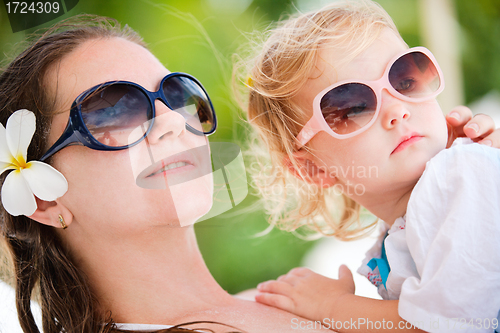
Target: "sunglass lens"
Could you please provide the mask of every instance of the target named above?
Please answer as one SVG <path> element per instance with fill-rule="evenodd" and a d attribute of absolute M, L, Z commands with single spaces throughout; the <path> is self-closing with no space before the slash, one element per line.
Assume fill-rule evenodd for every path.
<path fill-rule="evenodd" d="M 348 83 L 334 88 L 324 95 L 320 102 L 320 106 L 323 116 L 330 127 L 336 134 L 348 134 L 356 131 L 367 125 L 371 120 L 375 114 L 377 102 L 375 94 L 371 88 L 363 84 L 357 83 Z"/>
<path fill-rule="evenodd" d="M 134 86 L 122 84 L 116 84 L 103 87 L 95 91 L 81 103 L 81 114 L 86 127 L 95 139 L 104 145 L 117 147 L 124 146 L 137 142 L 143 137 L 147 130 L 135 130 L 141 126 L 145 126 L 152 117 L 152 112 L 150 102 L 146 95 Z"/>
<path fill-rule="evenodd" d="M 418 98 L 425 97 L 432 94 L 438 90 L 441 84 L 438 72 L 432 60 L 425 54 L 417 51 L 409 53 L 399 58 L 391 67 L 389 74 L 389 80 L 393 88 L 403 95 L 414 98 Z"/>
<path fill-rule="evenodd" d="M 164 81 L 163 90 L 165 96 L 172 109 L 184 116 L 186 123 L 196 130 L 205 133 L 209 133 L 213 131 L 215 124 L 213 111 L 207 95 L 197 82 L 186 76 L 173 76 Z"/>

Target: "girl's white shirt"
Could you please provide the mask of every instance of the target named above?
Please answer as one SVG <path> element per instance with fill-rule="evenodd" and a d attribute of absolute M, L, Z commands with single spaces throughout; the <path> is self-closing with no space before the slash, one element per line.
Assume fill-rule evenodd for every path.
<path fill-rule="evenodd" d="M 390 229 L 384 245 L 391 270 L 385 287 L 379 283 L 379 292 L 384 299 L 399 299 L 399 315 L 409 322 L 428 332 L 493 332 L 492 325 L 500 310 L 500 150 L 473 143 L 468 139 L 457 139 L 451 148 L 443 150 L 427 163 L 425 171 L 412 192 L 405 217 L 397 219 Z M 381 245 L 380 239 L 364 263 L 369 260 Z M 362 273 L 366 268 L 362 266 L 358 272 Z"/>

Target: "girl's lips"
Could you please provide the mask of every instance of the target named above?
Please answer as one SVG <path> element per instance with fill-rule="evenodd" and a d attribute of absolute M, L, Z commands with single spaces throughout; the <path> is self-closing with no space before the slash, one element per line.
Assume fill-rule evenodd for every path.
<path fill-rule="evenodd" d="M 393 154 L 403 150 L 409 146 L 423 138 L 424 137 L 416 133 L 412 133 L 411 135 L 405 136 L 400 140 L 398 145 L 397 146 L 392 152 L 391 154 Z"/>

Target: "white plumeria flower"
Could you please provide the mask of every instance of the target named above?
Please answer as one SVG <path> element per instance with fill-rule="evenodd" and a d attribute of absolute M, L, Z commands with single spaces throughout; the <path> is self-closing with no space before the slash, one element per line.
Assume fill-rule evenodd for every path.
<path fill-rule="evenodd" d="M 6 211 L 13 216 L 23 215 L 30 216 L 36 211 L 37 207 L 35 196 L 44 201 L 53 201 L 65 194 L 68 188 L 68 184 L 64 176 L 58 171 L 51 166 L 45 163 L 37 161 L 33 161 L 27 162 L 27 151 L 35 130 L 35 115 L 30 111 L 24 109 L 14 112 L 7 121 L 6 128 L 0 123 L 0 174 L 8 170 L 14 170 L 7 175 L 1 190 L 1 201 Z"/>

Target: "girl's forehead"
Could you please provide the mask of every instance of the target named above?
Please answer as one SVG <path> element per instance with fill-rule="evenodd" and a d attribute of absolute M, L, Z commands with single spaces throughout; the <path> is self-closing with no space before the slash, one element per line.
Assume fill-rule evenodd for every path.
<path fill-rule="evenodd" d="M 302 86 L 299 92 L 293 99 L 295 103 L 306 110 L 309 109 L 316 95 L 322 91 L 327 87 L 344 80 L 361 80 L 372 81 L 381 78 L 389 62 L 396 56 L 408 48 L 399 35 L 389 28 L 383 28 L 380 33 L 373 43 L 352 58 L 352 52 L 348 52 L 346 48 L 331 46 L 327 45 L 319 52 L 316 64 L 315 69 L 311 74 L 306 84 Z"/>
<path fill-rule="evenodd" d="M 370 45 L 353 56 L 346 47 L 341 47 L 327 46 L 320 51 L 317 64 L 318 75 L 312 77 L 321 78 L 326 84 L 331 85 L 338 81 L 351 79 L 368 80 L 376 80 L 381 77 L 388 64 L 394 57 L 408 48 L 402 39 L 392 30 L 388 28 L 383 28 L 379 35 Z"/>

